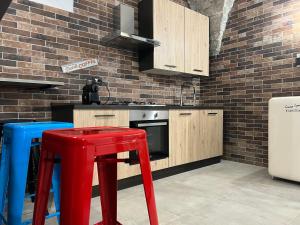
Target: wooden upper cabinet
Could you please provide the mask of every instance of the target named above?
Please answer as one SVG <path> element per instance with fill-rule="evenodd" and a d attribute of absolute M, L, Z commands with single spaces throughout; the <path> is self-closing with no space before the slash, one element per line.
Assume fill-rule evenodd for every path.
<path fill-rule="evenodd" d="M 187 8 L 185 8 L 185 73 L 197 75 L 202 75 L 209 76 L 209 19 L 208 17 Z"/>
<path fill-rule="evenodd" d="M 146 49 L 140 49 L 139 54 L 139 62 L 140 70 L 147 73 L 161 74 L 165 74 L 169 75 L 174 74 L 178 74 L 209 75 L 209 18 L 201 14 L 169 0 L 142 0 L 139 4 L 139 35 L 148 38 L 154 39 L 160 42 L 160 46 Z"/>
<path fill-rule="evenodd" d="M 159 69 L 180 72 L 184 72 L 184 12 L 185 14 L 184 7 L 168 0 L 153 0 L 153 39 L 160 41 L 161 45 L 154 48 L 154 68 Z"/>

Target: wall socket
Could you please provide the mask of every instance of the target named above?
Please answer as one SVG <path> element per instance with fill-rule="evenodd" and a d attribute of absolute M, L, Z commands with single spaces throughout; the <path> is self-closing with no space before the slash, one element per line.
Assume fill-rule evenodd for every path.
<path fill-rule="evenodd" d="M 298 53 L 296 57 L 296 67 L 300 67 L 300 53 Z"/>

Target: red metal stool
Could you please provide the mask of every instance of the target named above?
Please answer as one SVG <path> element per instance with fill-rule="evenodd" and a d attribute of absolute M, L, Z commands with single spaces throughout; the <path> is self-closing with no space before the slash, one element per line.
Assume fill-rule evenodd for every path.
<path fill-rule="evenodd" d="M 44 225 L 45 221 L 45 216 L 55 156 L 59 155 L 61 159 L 61 206 L 60 225 L 88 225 L 89 221 L 92 187 L 93 169 L 95 160 L 97 161 L 99 178 L 102 213 L 102 221 L 96 225 L 114 225 L 121 224 L 117 220 L 117 162 L 122 160 L 117 160 L 117 153 L 134 150 L 138 152 L 150 222 L 151 225 L 158 225 L 158 221 L 151 170 L 145 131 L 137 129 L 106 127 L 99 127 L 97 128 L 89 128 L 69 129 L 49 131 L 44 132 L 42 141 L 42 145 L 39 169 L 37 194 L 34 208 L 33 225 Z"/>

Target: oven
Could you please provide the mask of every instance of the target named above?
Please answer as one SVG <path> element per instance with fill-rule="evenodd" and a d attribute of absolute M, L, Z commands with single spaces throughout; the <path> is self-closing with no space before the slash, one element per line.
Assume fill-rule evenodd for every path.
<path fill-rule="evenodd" d="M 150 159 L 151 161 L 165 158 L 169 157 L 169 114 L 167 110 L 152 110 L 130 110 L 129 114 L 130 124 L 130 128 L 136 128 L 145 130 L 147 134 L 147 139 L 149 151 Z M 129 157 L 132 164 L 138 162 L 138 159 L 136 151 L 131 151 Z"/>

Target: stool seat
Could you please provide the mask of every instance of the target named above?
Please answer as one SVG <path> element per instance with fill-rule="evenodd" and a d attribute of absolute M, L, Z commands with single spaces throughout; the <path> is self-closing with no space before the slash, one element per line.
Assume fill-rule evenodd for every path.
<path fill-rule="evenodd" d="M 147 141 L 145 131 L 139 129 L 112 127 L 95 127 L 91 128 L 84 128 L 66 129 L 44 132 L 42 142 L 41 160 L 40 162 L 37 195 L 34 210 L 33 225 L 44 225 L 46 207 L 49 191 L 54 159 L 58 154 L 61 159 L 61 198 L 60 225 L 89 225 L 90 208 L 92 189 L 92 185 L 94 162 L 97 161 L 98 170 L 101 206 L 102 206 L 102 222 L 96 223 L 102 225 L 122 225 L 117 220 L 117 153 L 136 150 L 138 153 L 150 222 L 151 225 L 158 225 L 158 221 L 156 207 Z"/>
<path fill-rule="evenodd" d="M 106 145 L 125 143 L 129 143 L 133 148 L 137 141 L 138 140 L 142 140 L 146 138 L 146 132 L 141 129 L 127 128 L 113 127 L 107 126 L 105 127 L 98 127 L 84 128 L 84 130 L 79 128 L 70 129 L 66 129 L 51 131 L 46 131 L 44 135 L 47 135 L 47 140 L 51 141 L 55 141 L 59 146 L 59 142 L 66 143 L 86 145 L 92 145 L 96 148 L 92 151 L 96 151 L 95 155 L 99 154 L 104 155 L 106 154 L 119 153 L 123 151 L 127 151 L 131 147 L 127 146 L 125 149 L 119 148 L 113 149 L 109 149 L 105 148 L 105 144 Z M 85 149 L 88 150 L 88 148 Z"/>

